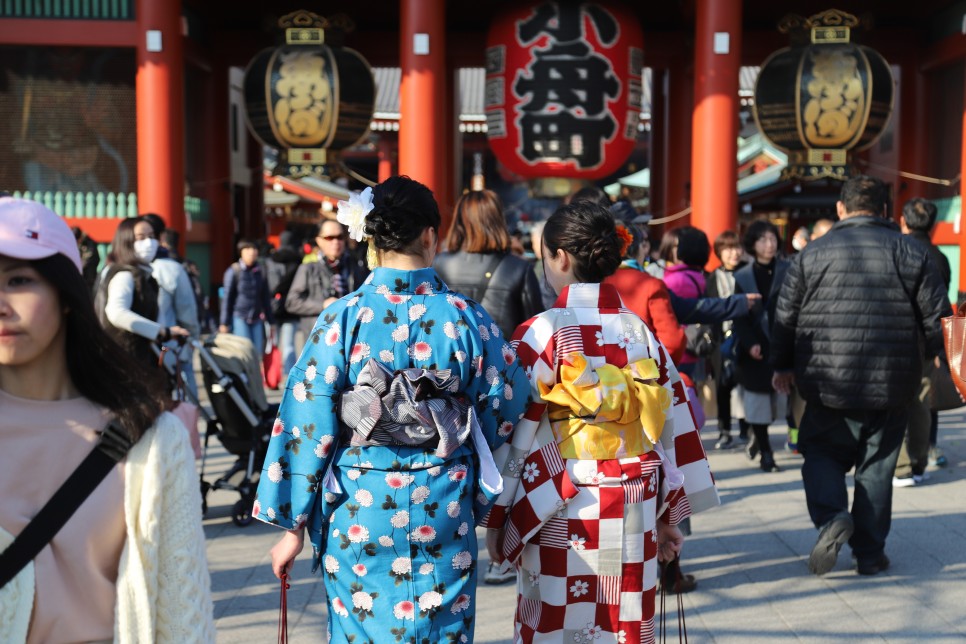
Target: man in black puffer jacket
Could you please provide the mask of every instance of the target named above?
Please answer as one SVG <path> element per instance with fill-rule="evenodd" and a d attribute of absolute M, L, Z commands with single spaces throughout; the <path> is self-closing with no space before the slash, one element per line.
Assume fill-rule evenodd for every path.
<path fill-rule="evenodd" d="M 808 404 L 800 426 L 799 448 L 804 457 L 802 473 L 809 514 L 820 533 L 809 559 L 809 569 L 818 576 L 833 569 L 841 546 L 848 540 L 861 574 L 876 574 L 890 565 L 883 549 L 891 524 L 892 478 L 908 418 L 908 408 L 920 385 L 924 359 L 934 360 L 944 352 L 940 321 L 947 305 L 942 281 L 926 247 L 902 234 L 886 217 L 887 188 L 880 180 L 859 175 L 844 183 L 837 208 L 840 221 L 822 238 L 809 244 L 792 262 L 779 296 L 772 336 L 772 362 L 776 372 L 773 385 L 786 393 L 793 382 Z M 855 494 L 850 516 L 845 474 L 855 467 Z"/>

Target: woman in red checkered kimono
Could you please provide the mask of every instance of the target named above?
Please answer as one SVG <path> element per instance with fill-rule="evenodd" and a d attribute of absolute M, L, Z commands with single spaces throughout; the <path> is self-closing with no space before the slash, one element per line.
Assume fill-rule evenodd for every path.
<path fill-rule="evenodd" d="M 694 512 L 719 504 L 717 492 L 688 404 L 684 386 L 663 345 L 640 318 L 625 308 L 615 288 L 600 282 L 618 268 L 629 236 L 605 209 L 595 204 L 580 202 L 560 208 L 547 222 L 543 235 L 544 266 L 549 282 L 560 295 L 554 307 L 519 326 L 512 341 L 530 378 L 533 403 L 495 458 L 502 469 L 506 489 L 485 521 L 490 557 L 518 569 L 515 642 L 591 642 L 595 644 L 652 642 L 657 560 L 674 559 L 684 540 L 675 524 Z"/>

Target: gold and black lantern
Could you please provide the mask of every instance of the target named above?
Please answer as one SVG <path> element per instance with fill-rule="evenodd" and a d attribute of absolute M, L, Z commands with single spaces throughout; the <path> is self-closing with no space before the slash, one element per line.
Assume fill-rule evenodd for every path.
<path fill-rule="evenodd" d="M 799 16 L 787 16 L 779 25 L 779 30 L 792 36 L 792 46 L 773 53 L 762 66 L 755 87 L 754 115 L 760 130 L 775 145 L 789 152 L 789 163 L 782 175 L 783 179 L 815 179 L 826 177 L 845 179 L 850 173 L 851 152 L 870 147 L 885 129 L 892 111 L 894 92 L 893 76 L 886 60 L 873 49 L 852 43 L 852 32 L 860 24 L 856 16 L 836 10 L 829 10 L 804 19 Z"/>
<path fill-rule="evenodd" d="M 358 52 L 342 46 L 342 35 L 355 26 L 344 16 L 328 19 L 307 11 L 298 11 L 280 18 L 278 26 L 286 31 L 284 45 L 263 50 L 251 60 L 245 73 L 244 90 L 248 127 L 260 143 L 280 150 L 277 172 L 298 176 L 322 173 L 322 168 L 333 161 L 332 153 L 354 145 L 368 133 L 374 109 L 375 86 L 371 69 L 366 61 Z"/>

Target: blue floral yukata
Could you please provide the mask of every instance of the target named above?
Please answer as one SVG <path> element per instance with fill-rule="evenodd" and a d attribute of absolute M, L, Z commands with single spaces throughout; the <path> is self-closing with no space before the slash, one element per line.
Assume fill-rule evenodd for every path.
<path fill-rule="evenodd" d="M 448 289 L 432 268 L 409 271 L 377 268 L 358 291 L 348 295 L 324 310 L 290 376 L 266 456 L 253 513 L 260 520 L 288 529 L 306 526 L 314 549 L 313 571 L 321 565 L 328 599 L 330 642 L 472 642 L 474 628 L 477 542 L 474 529 L 503 487 L 490 453 L 504 442 L 528 405 L 530 384 L 513 351 L 493 320 L 479 305 Z M 386 373 L 437 373 L 450 396 L 474 423 L 473 438 L 439 441 L 439 448 L 401 444 L 358 445 L 359 429 L 340 422 L 340 401 L 345 391 L 359 392 L 359 378 Z M 391 413 L 377 401 L 372 414 Z"/>

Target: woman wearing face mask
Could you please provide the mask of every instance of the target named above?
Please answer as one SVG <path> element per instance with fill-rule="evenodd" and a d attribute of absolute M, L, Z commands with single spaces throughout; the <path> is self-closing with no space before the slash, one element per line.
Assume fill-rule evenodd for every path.
<path fill-rule="evenodd" d="M 152 342 L 167 342 L 179 337 L 189 337 L 189 330 L 177 325 L 162 325 L 159 321 L 159 287 L 152 274 L 150 263 L 157 251 L 158 244 L 151 224 L 139 219 L 126 219 L 120 223 L 113 239 L 109 256 L 110 265 L 102 275 L 102 287 L 105 291 L 103 309 L 98 306 L 98 313 L 105 328 L 111 336 L 125 348 L 128 353 L 143 363 L 155 366 L 152 370 L 160 379 L 163 373 L 157 367 L 157 357 L 151 347 Z"/>
<path fill-rule="evenodd" d="M 186 329 L 192 337 L 198 337 L 200 330 L 196 299 L 191 280 L 184 266 L 178 261 L 162 254 L 158 239 L 163 231 L 163 223 L 157 215 L 143 215 L 138 218 L 138 222 L 146 222 L 152 227 L 153 235 L 135 241 L 135 253 L 143 260 L 150 264 L 152 275 L 158 285 L 158 311 L 157 322 L 164 327 L 180 326 Z M 180 364 L 181 376 L 187 388 L 196 400 L 197 388 L 193 367 L 192 348 L 188 345 L 181 345 L 174 339 L 164 344 L 169 350 L 165 357 L 166 363 L 173 367 Z"/>

